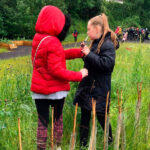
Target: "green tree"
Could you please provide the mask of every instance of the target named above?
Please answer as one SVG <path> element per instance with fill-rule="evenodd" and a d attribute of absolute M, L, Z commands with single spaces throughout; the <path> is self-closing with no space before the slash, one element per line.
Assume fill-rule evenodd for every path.
<path fill-rule="evenodd" d="M 12 0 L 1 0 L 0 3 L 0 10 L 1 18 L 3 19 L 0 19 L 4 22 L 1 23 L 2 28 L 3 27 L 2 31 L 5 31 L 2 33 L 5 33 L 1 36 L 3 36 L 7 35 L 9 38 L 13 38 L 12 37 L 15 32 L 14 33 L 16 25 L 14 19 L 15 21 L 15 17 L 16 11 L 15 13 L 16 7 L 16 0 L 10 1 Z"/>
<path fill-rule="evenodd" d="M 6 37 L 10 39 L 19 37 L 32 38 L 35 32 L 35 24 L 39 13 L 42 7 L 46 5 L 53 5 L 58 7 L 65 13 L 67 13 L 71 15 L 72 23 L 73 27 L 71 28 L 71 32 L 73 31 L 76 26 L 80 31 L 78 32 L 85 32 L 86 24 L 87 22 L 90 18 L 103 12 L 108 16 L 109 22 L 111 28 L 114 29 L 119 25 L 126 28 L 131 26 L 140 27 L 146 28 L 147 26 L 150 30 L 150 22 L 149 18 L 150 14 L 150 1 L 148 0 L 124 0 L 124 4 L 120 4 L 112 2 L 106 2 L 106 0 L 74 0 L 76 1 L 70 0 L 16 0 L 0 0 L 0 34 L 1 38 Z"/>
<path fill-rule="evenodd" d="M 63 12 L 67 13 L 67 9 L 65 4 L 63 0 L 62 1 L 58 0 L 52 1 L 54 0 L 12 0 L 14 1 L 8 0 L 1 0 L 0 3 L 0 33 L 1 37 L 6 37 L 12 39 L 18 37 L 20 37 L 33 38 L 34 32 L 35 34 L 35 29 L 34 29 L 37 18 L 40 11 L 43 6 L 48 5 L 53 5 L 59 7 Z"/>
<path fill-rule="evenodd" d="M 150 1 L 146 0 L 144 0 L 144 2 L 142 6 L 143 9 L 142 9 L 140 17 L 140 22 L 142 26 L 146 28 L 146 27 L 150 29 L 150 18 L 149 20 L 150 12 L 150 8 L 149 10 L 150 6 Z"/>
<path fill-rule="evenodd" d="M 0 37 L 2 38 L 6 36 L 7 34 L 7 33 L 4 27 L 3 22 L 3 18 L 1 14 L 0 15 Z"/>
<path fill-rule="evenodd" d="M 71 16 L 80 19 L 78 18 L 85 20 L 87 20 L 92 17 L 98 14 L 99 12 L 100 14 L 101 2 L 103 1 L 95 0 L 78 0 L 74 1 L 70 0 L 65 0 L 65 2 L 67 6 L 68 13 L 72 15 Z"/>

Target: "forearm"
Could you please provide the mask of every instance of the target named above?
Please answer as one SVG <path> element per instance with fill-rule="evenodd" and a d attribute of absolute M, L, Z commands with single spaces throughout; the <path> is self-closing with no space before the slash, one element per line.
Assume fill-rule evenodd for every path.
<path fill-rule="evenodd" d="M 71 48 L 73 49 L 69 49 L 65 50 L 65 58 L 68 59 L 82 58 L 84 56 L 83 53 L 82 53 L 80 48 Z"/>

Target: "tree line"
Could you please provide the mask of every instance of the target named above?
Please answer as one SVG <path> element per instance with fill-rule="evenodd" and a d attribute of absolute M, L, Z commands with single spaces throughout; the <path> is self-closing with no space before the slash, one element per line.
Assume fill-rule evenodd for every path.
<path fill-rule="evenodd" d="M 24 37 L 28 39 L 32 39 L 35 32 L 34 27 L 39 13 L 42 7 L 46 5 L 53 5 L 58 7 L 65 13 L 70 15 L 72 20 L 72 26 L 69 33 L 73 32 L 73 29 L 76 28 L 78 29 L 79 33 L 86 32 L 86 24 L 88 19 L 103 12 L 108 16 L 111 28 L 114 29 L 118 26 L 127 27 L 131 26 L 140 27 L 150 28 L 150 23 L 149 19 L 150 11 L 149 6 L 150 8 L 150 1 L 146 0 L 124 0 L 124 3 L 122 4 L 111 2 L 106 2 L 106 0 L 74 0 L 76 1 L 70 0 L 16 0 L 1 0 L 0 3 L 0 38 L 6 38 L 13 39 L 18 37 L 20 38 Z"/>

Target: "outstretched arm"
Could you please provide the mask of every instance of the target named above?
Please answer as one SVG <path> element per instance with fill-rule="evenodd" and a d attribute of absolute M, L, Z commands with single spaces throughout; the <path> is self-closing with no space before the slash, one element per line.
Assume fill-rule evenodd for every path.
<path fill-rule="evenodd" d="M 71 48 L 73 49 L 69 49 L 65 50 L 65 58 L 68 59 L 82 58 L 84 55 L 81 51 L 81 49 L 79 48 Z"/>

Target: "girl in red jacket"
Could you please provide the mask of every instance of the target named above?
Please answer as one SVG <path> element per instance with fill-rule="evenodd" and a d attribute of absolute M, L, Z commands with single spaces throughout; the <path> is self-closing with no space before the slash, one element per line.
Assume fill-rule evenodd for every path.
<path fill-rule="evenodd" d="M 71 49 L 64 51 L 64 50 L 60 41 L 63 41 L 70 26 L 70 18 L 62 13 L 57 7 L 51 6 L 45 6 L 41 11 L 38 17 L 35 28 L 36 29 L 36 33 L 33 40 L 32 49 L 32 56 L 33 70 L 31 86 L 31 91 L 33 92 L 32 97 L 35 101 L 36 106 L 38 114 L 37 142 L 37 150 L 46 150 L 47 130 L 49 119 L 49 110 L 50 104 L 54 109 L 54 141 L 58 148 L 58 149 L 62 149 L 60 147 L 63 130 L 63 120 L 62 113 L 64 102 L 70 88 L 69 81 L 81 81 L 88 73 L 86 69 L 82 69 L 78 72 L 70 71 L 66 69 L 66 59 L 82 58 L 83 54 L 81 53 L 81 49 Z"/>

